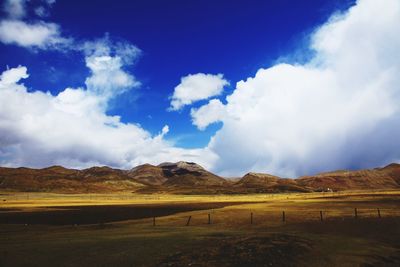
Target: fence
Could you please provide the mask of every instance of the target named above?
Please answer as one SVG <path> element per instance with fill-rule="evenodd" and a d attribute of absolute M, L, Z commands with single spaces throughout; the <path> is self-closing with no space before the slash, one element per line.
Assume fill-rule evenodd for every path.
<path fill-rule="evenodd" d="M 198 211 L 186 216 L 173 215 L 167 217 L 152 217 L 153 226 L 191 226 L 212 225 L 244 225 L 283 224 L 310 222 L 325 222 L 343 220 L 350 221 L 377 220 L 388 218 L 400 218 L 400 210 L 393 208 L 345 208 L 340 210 L 336 209 L 330 210 L 293 210 L 271 211 L 261 212 L 263 211 L 247 211 L 241 210 L 235 213 L 234 210 L 215 212 L 210 212 Z M 156 225 L 155 220 L 160 221 Z"/>

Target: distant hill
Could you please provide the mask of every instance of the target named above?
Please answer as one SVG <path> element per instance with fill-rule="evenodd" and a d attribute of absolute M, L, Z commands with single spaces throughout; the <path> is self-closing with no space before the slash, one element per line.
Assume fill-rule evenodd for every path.
<path fill-rule="evenodd" d="M 318 190 L 329 188 L 336 190 L 359 189 L 389 189 L 400 188 L 400 164 L 393 163 L 383 168 L 367 169 L 366 170 L 350 171 L 343 170 L 318 174 L 317 175 L 300 177 L 296 180 L 299 185 L 309 187 Z"/>
<path fill-rule="evenodd" d="M 185 162 L 181 161 L 176 163 L 170 163 L 168 162 L 160 164 L 157 166 L 145 167 L 133 168 L 134 172 L 140 172 L 141 175 L 134 178 L 138 181 L 144 183 L 148 183 L 149 177 L 153 177 L 156 182 L 153 182 L 152 186 L 150 186 L 140 189 L 139 192 L 147 193 L 158 192 L 164 192 L 188 194 L 203 194 L 210 193 L 210 194 L 223 191 L 228 189 L 230 183 L 226 180 L 206 170 L 198 164 L 191 162 Z"/>
<path fill-rule="evenodd" d="M 50 192 L 75 193 L 100 192 L 111 192 L 131 190 L 137 190 L 145 185 L 137 182 L 128 175 L 124 171 L 107 167 L 94 167 L 82 170 L 67 169 L 59 166 L 55 166 L 42 169 L 18 168 L 8 168 L 0 167 L 0 189 L 17 191 Z"/>
<path fill-rule="evenodd" d="M 297 179 L 283 178 L 267 174 L 251 172 L 239 179 L 225 179 L 206 170 L 196 163 L 182 161 L 175 163 L 163 163 L 157 166 L 146 164 L 138 166 L 130 170 L 123 170 L 106 167 L 94 167 L 82 170 L 68 169 L 61 166 L 54 166 L 41 169 L 23 168 L 10 168 L 0 167 L 0 190 L 7 191 L 23 191 L 73 193 L 96 193 L 128 191 L 142 193 L 180 193 L 184 194 L 249 193 L 305 192 L 335 190 L 382 189 L 400 189 L 400 164 L 394 163 L 382 168 L 352 171 L 344 170 L 322 173 L 311 176 L 304 176 Z"/>
<path fill-rule="evenodd" d="M 225 179 L 218 176 L 206 170 L 198 164 L 189 162 L 181 162 L 175 163 L 163 163 L 158 166 L 163 170 L 164 174 L 167 178 L 167 181 L 162 185 L 169 186 L 176 186 L 174 187 L 187 186 L 191 187 L 198 186 L 220 186 L 227 185 L 227 181 Z"/>
<path fill-rule="evenodd" d="M 267 174 L 259 173 L 253 173 L 251 172 L 247 174 L 235 184 L 235 187 L 240 188 L 245 192 L 260 193 L 266 193 L 289 192 L 310 192 L 314 189 L 299 185 L 295 179 L 283 178 Z"/>
<path fill-rule="evenodd" d="M 144 164 L 136 167 L 126 172 L 128 176 L 132 177 L 134 179 L 138 182 L 147 185 L 151 186 L 155 186 L 162 185 L 167 179 L 164 174 L 164 173 L 161 167 L 150 165 L 152 164 Z"/>

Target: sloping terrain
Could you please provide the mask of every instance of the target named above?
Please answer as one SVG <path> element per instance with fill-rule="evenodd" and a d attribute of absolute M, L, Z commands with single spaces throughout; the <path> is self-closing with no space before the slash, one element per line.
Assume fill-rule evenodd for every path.
<path fill-rule="evenodd" d="M 166 186 L 204 186 L 222 186 L 228 184 L 226 180 L 212 173 L 207 171 L 199 165 L 194 163 L 181 161 L 177 163 L 164 163 L 159 165 L 160 168 L 162 168 L 164 174 L 167 178 L 167 181 L 163 184 Z"/>
<path fill-rule="evenodd" d="M 18 191 L 62 192 L 67 193 L 105 192 L 110 192 L 130 190 L 136 190 L 146 185 L 137 182 L 126 174 L 124 171 L 107 167 L 94 167 L 82 170 L 67 169 L 59 166 L 55 166 L 42 169 L 18 168 L 0 168 L 0 188 L 3 189 Z"/>
<path fill-rule="evenodd" d="M 383 168 L 377 168 L 368 170 L 348 171 L 339 171 L 323 173 L 312 176 L 304 176 L 296 180 L 299 185 L 309 187 L 315 190 L 325 190 L 329 188 L 333 190 L 362 189 L 394 189 L 400 187 L 400 164 L 391 164 Z"/>
<path fill-rule="evenodd" d="M 182 161 L 175 163 L 163 163 L 157 166 L 146 164 L 138 166 L 130 170 L 122 170 L 105 167 L 94 167 L 82 170 L 70 169 L 58 166 L 41 169 L 21 168 L 8 168 L 0 167 L 0 189 L 12 191 L 23 191 L 52 192 L 68 193 L 109 192 L 127 191 L 143 193 L 180 193 L 184 194 L 253 193 L 302 192 L 337 190 L 382 189 L 393 189 L 400 188 L 400 164 L 394 163 L 382 168 L 352 171 L 337 171 L 318 174 L 311 176 L 304 176 L 297 179 L 282 178 L 267 174 L 250 172 L 238 180 L 225 179 L 212 173 L 195 163 Z"/>
<path fill-rule="evenodd" d="M 130 170 L 124 170 L 114 169 L 107 167 L 94 167 L 82 170 L 68 169 L 58 166 L 41 169 L 21 168 L 6 168 L 0 167 L 0 189 L 19 191 L 31 191 L 52 192 L 75 193 L 98 192 L 133 191 L 139 191 L 144 193 L 161 192 L 168 192 L 191 193 L 191 191 L 200 193 L 205 192 L 212 192 L 208 190 L 214 187 L 221 187 L 228 186 L 230 183 L 224 179 L 207 171 L 198 164 L 186 162 L 180 162 L 176 163 L 163 163 L 157 166 L 146 164 L 138 166 Z"/>
<path fill-rule="evenodd" d="M 152 173 L 156 170 L 158 175 L 163 178 L 158 178 L 161 182 L 152 186 L 145 187 L 139 190 L 139 191 L 143 193 L 162 192 L 188 194 L 206 194 L 225 193 L 229 192 L 231 183 L 225 179 L 214 174 L 206 170 L 198 164 L 191 162 L 185 162 L 181 161 L 176 163 L 163 163 L 157 166 L 153 166 Z M 139 181 L 143 182 L 143 179 L 137 180 Z"/>
<path fill-rule="evenodd" d="M 267 193 L 290 192 L 310 192 L 314 190 L 305 186 L 299 185 L 295 179 L 283 178 L 267 174 L 259 173 L 253 173 L 251 172 L 246 175 L 234 185 L 236 188 L 240 188 L 246 192 L 251 193 Z"/>
<path fill-rule="evenodd" d="M 162 185 L 167 179 L 164 174 L 163 170 L 160 167 L 151 165 L 152 164 L 144 164 L 136 167 L 130 170 L 126 171 L 127 175 L 131 177 L 136 180 L 136 181 L 146 185 L 155 186 Z"/>

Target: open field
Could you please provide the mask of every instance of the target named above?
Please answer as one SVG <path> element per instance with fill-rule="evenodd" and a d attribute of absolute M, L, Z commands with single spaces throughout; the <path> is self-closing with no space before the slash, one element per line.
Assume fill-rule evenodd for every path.
<path fill-rule="evenodd" d="M 84 194 L 78 195 L 38 193 L 0 193 L 0 266 L 219 266 L 400 266 L 400 191 L 355 191 L 336 193 L 310 193 L 200 196 L 192 195 L 142 195 L 125 193 L 117 194 Z"/>

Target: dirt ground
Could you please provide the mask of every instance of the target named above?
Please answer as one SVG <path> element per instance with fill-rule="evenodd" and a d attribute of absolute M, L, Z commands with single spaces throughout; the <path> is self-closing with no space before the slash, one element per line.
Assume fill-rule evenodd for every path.
<path fill-rule="evenodd" d="M 3 202 L 0 208 L 0 266 L 209 266 L 400 266 L 400 192 L 364 192 L 300 194 L 217 196 L 135 196 L 131 197 L 111 196 L 90 196 L 30 195 L 28 200 L 26 195 L 2 194 Z M 157 216 L 154 227 L 152 216 Z"/>

